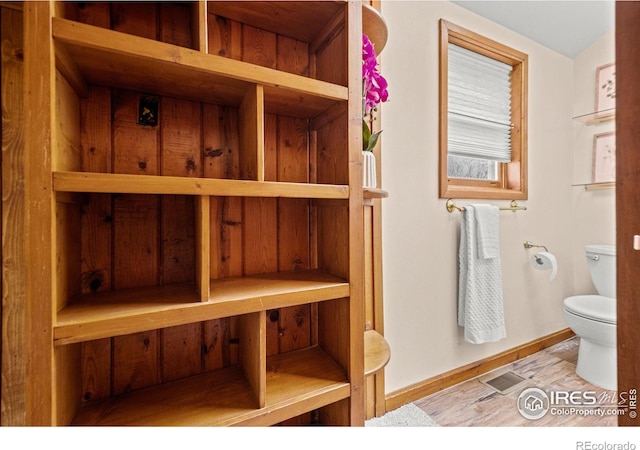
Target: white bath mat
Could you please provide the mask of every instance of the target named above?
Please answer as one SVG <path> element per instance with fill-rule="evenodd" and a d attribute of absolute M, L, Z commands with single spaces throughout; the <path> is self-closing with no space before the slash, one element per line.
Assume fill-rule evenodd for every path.
<path fill-rule="evenodd" d="M 421 409 L 412 403 L 409 403 L 395 410 L 388 412 L 381 417 L 370 419 L 364 422 L 366 427 L 435 427 L 439 425 L 426 413 Z"/>

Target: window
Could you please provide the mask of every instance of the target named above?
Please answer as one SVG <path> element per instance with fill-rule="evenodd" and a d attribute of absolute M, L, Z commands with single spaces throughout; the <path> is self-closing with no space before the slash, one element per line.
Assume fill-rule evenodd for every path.
<path fill-rule="evenodd" d="M 440 198 L 527 199 L 527 55 L 441 19 L 440 29 Z"/>

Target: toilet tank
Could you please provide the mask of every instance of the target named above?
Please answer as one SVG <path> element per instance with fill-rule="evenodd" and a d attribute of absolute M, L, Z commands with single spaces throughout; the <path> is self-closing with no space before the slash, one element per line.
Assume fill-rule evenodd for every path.
<path fill-rule="evenodd" d="M 584 248 L 592 281 L 598 293 L 603 296 L 616 298 L 616 247 L 613 245 L 588 245 Z"/>

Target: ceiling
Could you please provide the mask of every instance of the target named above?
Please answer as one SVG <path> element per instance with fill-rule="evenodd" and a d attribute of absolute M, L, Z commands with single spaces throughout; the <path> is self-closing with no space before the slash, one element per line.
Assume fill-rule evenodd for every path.
<path fill-rule="evenodd" d="M 492 1 L 479 0 L 465 1 L 452 0 L 452 2 L 476 13 L 533 40 L 570 58 L 574 58 L 607 32 L 614 28 L 615 20 L 615 2 L 611 0 L 582 0 L 562 1 L 542 0 L 532 1 L 522 0 L 502 1 L 498 0 Z"/>

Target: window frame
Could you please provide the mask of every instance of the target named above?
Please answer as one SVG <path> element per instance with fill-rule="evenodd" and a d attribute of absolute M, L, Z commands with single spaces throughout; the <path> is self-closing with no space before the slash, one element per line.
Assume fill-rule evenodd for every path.
<path fill-rule="evenodd" d="M 528 199 L 527 174 L 527 122 L 528 100 L 528 55 L 452 23 L 444 19 L 440 19 L 440 44 L 439 48 L 440 88 L 439 118 L 440 122 L 439 137 L 440 142 L 439 167 L 439 188 L 440 198 L 506 199 L 511 200 Z M 511 76 L 512 93 L 511 116 L 512 121 L 511 138 L 511 163 L 498 163 L 498 181 L 455 178 L 448 177 L 448 43 L 451 43 L 510 65 L 513 69 Z"/>

